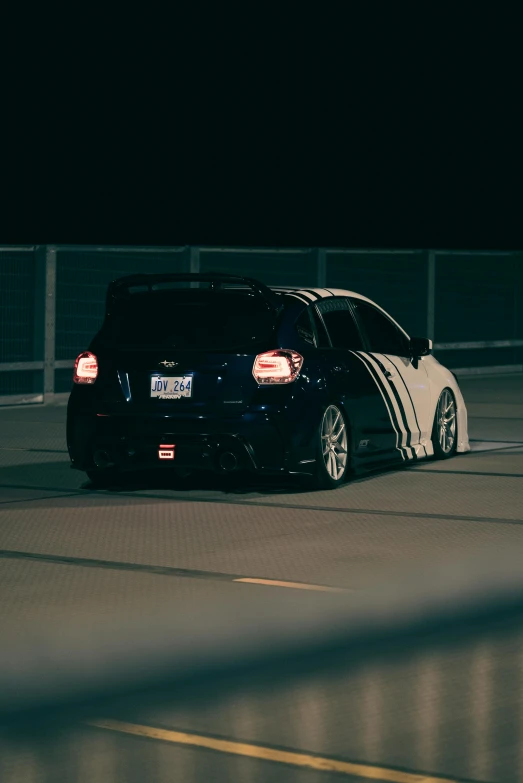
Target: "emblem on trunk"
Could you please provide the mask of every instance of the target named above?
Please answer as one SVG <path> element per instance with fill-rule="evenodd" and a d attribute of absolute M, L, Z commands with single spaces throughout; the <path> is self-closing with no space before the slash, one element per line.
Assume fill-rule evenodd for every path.
<path fill-rule="evenodd" d="M 177 362 L 164 360 L 165 361 L 160 362 L 159 364 L 163 365 L 164 367 L 169 368 L 177 366 L 178 364 Z"/>

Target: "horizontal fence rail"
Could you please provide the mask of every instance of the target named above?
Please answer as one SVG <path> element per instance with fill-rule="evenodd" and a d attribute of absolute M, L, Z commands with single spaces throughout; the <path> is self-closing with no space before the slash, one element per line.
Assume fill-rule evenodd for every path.
<path fill-rule="evenodd" d="M 398 249 L 194 247 L 140 247 L 65 245 L 50 246 L 0 246 L 0 405 L 66 401 L 70 390 L 72 368 L 77 354 L 85 350 L 103 320 L 106 285 L 116 277 L 143 272 L 224 272 L 256 277 L 268 285 L 304 287 L 334 287 L 357 291 L 380 303 L 411 335 L 431 337 L 436 355 L 458 375 L 523 372 L 523 253 L 513 252 Z"/>
<path fill-rule="evenodd" d="M 438 343 L 434 344 L 434 349 L 439 350 L 450 350 L 471 349 L 494 348 L 517 347 L 523 346 L 523 340 L 495 340 L 493 341 L 480 341 L 448 343 Z"/>

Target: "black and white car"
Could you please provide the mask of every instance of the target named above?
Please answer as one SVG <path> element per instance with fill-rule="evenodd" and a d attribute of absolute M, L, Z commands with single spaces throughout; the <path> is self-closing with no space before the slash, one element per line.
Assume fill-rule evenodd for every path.
<path fill-rule="evenodd" d="M 154 466 L 184 473 L 204 469 L 226 472 L 244 469 L 267 474 L 296 474 L 308 477 L 310 486 L 336 488 L 352 473 L 432 457 L 444 459 L 469 450 L 466 409 L 456 376 L 433 357 L 430 339 L 410 337 L 378 304 L 355 292 L 331 288 L 270 288 L 250 278 L 211 273 L 205 274 L 137 275 L 117 280 L 109 286 L 105 321 L 87 350 L 77 358 L 68 412 L 67 439 L 73 467 L 87 472 L 94 484 L 106 485 L 122 472 Z"/>

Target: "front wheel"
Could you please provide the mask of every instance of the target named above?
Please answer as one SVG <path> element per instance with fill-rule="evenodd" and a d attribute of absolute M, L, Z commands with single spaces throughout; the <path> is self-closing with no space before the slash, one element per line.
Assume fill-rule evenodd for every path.
<path fill-rule="evenodd" d="M 434 452 L 434 456 L 438 459 L 446 459 L 451 457 L 456 453 L 457 439 L 456 404 L 454 396 L 450 389 L 444 389 L 440 395 L 436 409 L 435 417 L 433 426 L 432 437 Z"/>
<path fill-rule="evenodd" d="M 324 412 L 318 432 L 316 469 L 311 482 L 314 489 L 333 489 L 341 485 L 346 479 L 349 467 L 348 445 L 349 441 L 346 422 L 342 412 L 339 407 L 333 404 L 328 406 Z"/>

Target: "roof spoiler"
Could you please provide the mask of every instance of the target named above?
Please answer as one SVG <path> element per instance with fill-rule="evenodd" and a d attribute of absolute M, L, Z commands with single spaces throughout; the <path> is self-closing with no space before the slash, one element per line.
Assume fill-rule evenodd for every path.
<path fill-rule="evenodd" d="M 252 278 L 217 272 L 208 273 L 176 273 L 138 274 L 122 277 L 111 282 L 108 287 L 106 301 L 106 315 L 111 313 L 113 303 L 118 299 L 125 298 L 130 295 L 130 289 L 134 287 L 147 288 L 150 293 L 155 285 L 168 282 L 211 282 L 211 290 L 220 290 L 224 284 L 230 284 L 243 285 L 249 288 L 257 295 L 264 299 L 267 304 L 276 311 L 282 308 L 280 297 L 264 284 L 257 280 Z"/>

